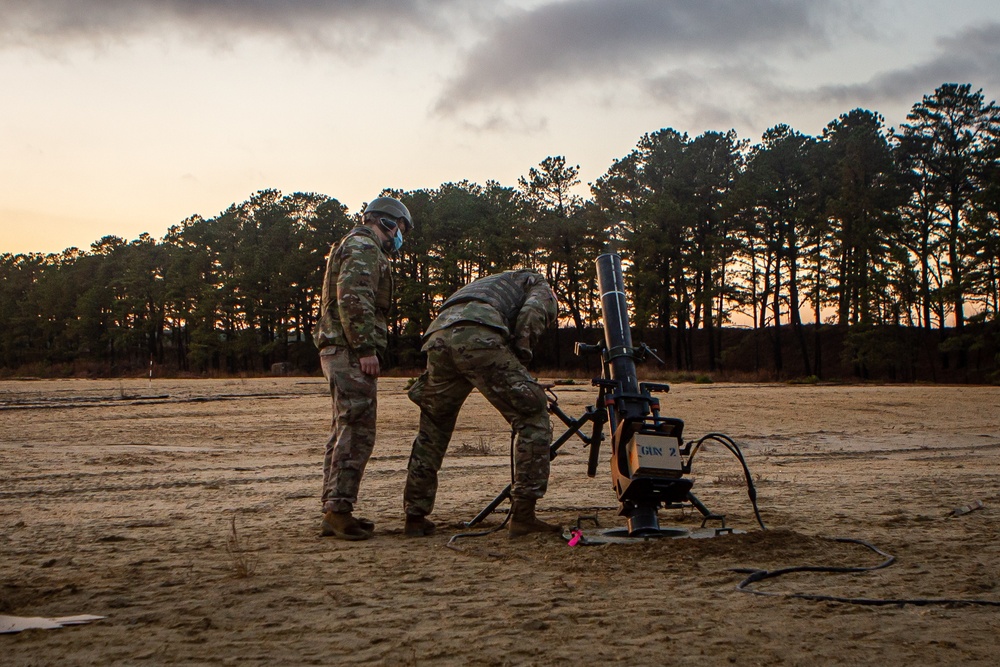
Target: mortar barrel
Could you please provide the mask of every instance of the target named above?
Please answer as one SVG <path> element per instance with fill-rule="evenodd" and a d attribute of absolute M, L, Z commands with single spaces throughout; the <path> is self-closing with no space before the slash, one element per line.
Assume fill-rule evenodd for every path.
<path fill-rule="evenodd" d="M 603 254 L 598 257 L 596 262 L 598 285 L 601 298 L 607 358 L 609 363 L 611 379 L 619 381 L 622 393 L 637 394 L 639 390 L 628 314 L 628 305 L 625 289 L 620 256 L 616 254 Z"/>

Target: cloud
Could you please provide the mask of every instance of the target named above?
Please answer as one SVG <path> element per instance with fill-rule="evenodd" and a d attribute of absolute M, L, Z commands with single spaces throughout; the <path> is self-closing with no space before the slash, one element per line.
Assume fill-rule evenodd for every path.
<path fill-rule="evenodd" d="M 679 68 L 645 79 L 645 90 L 656 103 L 668 105 L 677 120 L 700 127 L 759 129 L 781 122 L 810 124 L 809 131 L 817 131 L 841 114 L 860 106 L 881 113 L 892 123 L 901 121 L 911 107 L 944 83 L 972 83 L 973 89 L 1000 90 L 1000 23 L 987 23 L 938 38 L 925 52 L 924 60 L 908 66 L 879 72 L 857 83 L 813 86 L 789 83 L 780 63 L 769 63 L 763 55 L 716 66 L 702 66 L 695 72 Z M 872 41 L 880 38 L 875 35 L 866 35 Z"/>
<path fill-rule="evenodd" d="M 416 33 L 443 32 L 453 19 L 477 12 L 476 5 L 468 0 L 287 0 L 283 2 L 254 0 L 0 0 L 0 48 L 18 47 L 51 50 L 82 43 L 96 46 L 174 31 L 199 37 L 209 37 L 226 42 L 252 35 L 282 38 L 305 48 L 345 49 L 379 42 L 403 44 Z"/>
<path fill-rule="evenodd" d="M 733 2 L 729 0 L 572 0 L 565 2 L 549 3 L 514 13 L 497 21 L 495 29 L 470 51 L 463 67 L 444 89 L 437 103 L 437 112 L 447 115 L 469 105 L 526 96 L 564 83 L 624 76 L 633 79 L 648 78 L 652 73 L 667 68 L 687 65 L 699 59 L 711 62 L 732 61 L 763 46 L 778 51 L 821 47 L 828 43 L 828 19 L 834 3 L 808 3 L 789 0 L 755 0 L 751 2 Z M 845 13 L 854 6 L 848 2 L 835 11 Z"/>
<path fill-rule="evenodd" d="M 954 35 L 937 39 L 938 53 L 927 60 L 909 67 L 880 73 L 867 81 L 852 85 L 824 86 L 808 95 L 818 101 L 831 101 L 853 104 L 867 104 L 883 102 L 916 102 L 944 83 L 971 83 L 974 89 L 985 87 L 995 90 L 1000 88 L 1000 23 L 991 23 L 965 29 Z"/>
<path fill-rule="evenodd" d="M 458 120 L 458 126 L 469 132 L 478 134 L 483 133 L 501 132 L 539 135 L 549 129 L 549 123 L 546 117 L 537 117 L 524 114 L 517 110 L 502 110 L 494 109 L 481 118 L 463 118 Z"/>
<path fill-rule="evenodd" d="M 762 120 L 756 116 L 774 88 L 772 81 L 776 74 L 767 64 L 751 59 L 734 65 L 723 65 L 702 68 L 695 72 L 688 69 L 678 69 L 648 79 L 643 84 L 645 92 L 658 104 L 669 105 L 676 119 L 685 123 L 685 127 L 692 126 L 702 129 L 713 128 L 719 130 L 757 125 Z"/>

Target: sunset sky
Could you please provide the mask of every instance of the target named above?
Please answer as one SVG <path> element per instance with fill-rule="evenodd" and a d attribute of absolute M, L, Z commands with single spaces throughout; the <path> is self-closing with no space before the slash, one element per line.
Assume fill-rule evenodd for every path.
<path fill-rule="evenodd" d="M 890 126 L 901 124 L 911 106 L 944 82 L 972 83 L 990 101 L 1000 96 L 1000 3 L 995 0 L 752 0 L 338 0 L 0 0 L 0 253 L 57 252 L 73 246 L 85 249 L 106 234 L 132 240 L 144 231 L 160 239 L 170 226 L 195 213 L 209 218 L 261 189 L 319 192 L 337 198 L 354 211 L 384 188 L 430 188 L 461 179 L 510 185 L 548 155 L 562 155 L 579 166 L 583 183 L 593 182 L 645 134 L 668 126 L 691 135 L 734 128 L 742 138 L 758 141 L 764 129 L 783 122 L 806 134 L 818 134 L 829 121 L 858 106 L 881 112 Z"/>

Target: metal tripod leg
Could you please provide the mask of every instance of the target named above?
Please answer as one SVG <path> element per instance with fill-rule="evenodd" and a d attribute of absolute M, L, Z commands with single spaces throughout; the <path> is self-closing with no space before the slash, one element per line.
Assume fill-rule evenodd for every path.
<path fill-rule="evenodd" d="M 695 508 L 696 507 L 703 516 L 701 527 L 704 528 L 708 520 L 719 520 L 721 523 L 721 527 L 725 528 L 725 516 L 715 514 L 704 505 L 690 490 L 687 495 L 687 498 Z"/>
<path fill-rule="evenodd" d="M 593 435 L 590 439 L 579 432 L 582 426 L 590 421 L 596 420 L 600 412 L 592 408 L 588 408 L 584 415 L 574 420 L 570 418 L 554 403 L 550 403 L 549 410 L 557 415 L 569 428 L 555 441 L 550 446 L 550 461 L 557 456 L 559 448 L 574 435 L 578 435 L 585 443 L 593 447 Z M 503 491 L 499 494 L 481 511 L 470 521 L 465 524 L 469 528 L 479 523 L 492 513 L 502 503 L 510 497 L 512 485 L 508 484 Z M 595 427 L 595 433 L 600 436 L 599 431 Z"/>
<path fill-rule="evenodd" d="M 471 527 L 476 525 L 486 518 L 488 516 L 504 501 L 510 497 L 511 487 L 509 483 L 503 491 L 470 521 L 465 523 L 466 527 Z"/>

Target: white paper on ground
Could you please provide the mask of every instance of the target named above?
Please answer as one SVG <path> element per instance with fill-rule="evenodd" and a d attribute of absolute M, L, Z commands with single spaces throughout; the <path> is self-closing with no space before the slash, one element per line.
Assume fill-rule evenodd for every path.
<path fill-rule="evenodd" d="M 54 618 L 30 617 L 21 617 L 0 615 L 0 634 L 7 633 L 15 633 L 30 629 L 55 629 L 70 625 L 78 625 L 105 618 L 104 616 L 88 615 L 82 615 Z"/>

